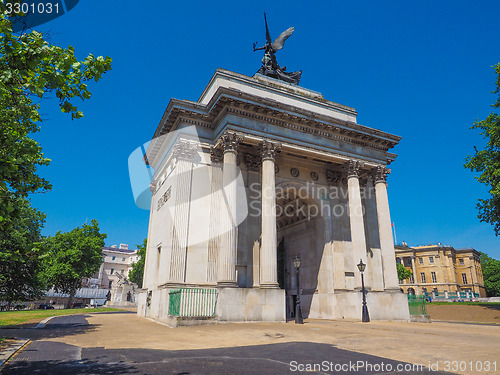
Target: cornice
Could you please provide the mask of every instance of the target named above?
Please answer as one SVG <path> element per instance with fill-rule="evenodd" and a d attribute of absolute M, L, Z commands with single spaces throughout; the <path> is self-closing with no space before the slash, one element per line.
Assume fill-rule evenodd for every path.
<path fill-rule="evenodd" d="M 319 114 L 269 99 L 247 94 L 237 90 L 224 87 L 220 87 L 214 95 L 211 101 L 205 105 L 191 101 L 172 99 L 169 103 L 155 132 L 151 143 L 146 154 L 148 159 L 154 158 L 160 147 L 154 140 L 158 137 L 172 131 L 180 121 L 190 124 L 206 128 L 214 129 L 224 116 L 228 113 L 272 124 L 281 127 L 295 130 L 313 135 L 374 149 L 379 151 L 386 152 L 398 144 L 401 137 L 361 125 L 354 122 L 345 121 Z M 389 163 L 395 158 L 396 154 L 387 153 Z"/>

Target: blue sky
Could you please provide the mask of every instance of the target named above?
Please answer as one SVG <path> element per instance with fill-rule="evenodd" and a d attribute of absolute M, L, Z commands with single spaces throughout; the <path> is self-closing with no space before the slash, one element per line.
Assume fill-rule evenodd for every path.
<path fill-rule="evenodd" d="M 458 248 L 470 246 L 500 259 L 500 238 L 495 237 L 492 226 L 477 220 L 476 200 L 487 197 L 487 191 L 463 165 L 465 157 L 484 142 L 477 132 L 469 129 L 475 120 L 485 118 L 492 110 L 495 75 L 491 66 L 500 61 L 500 29 L 498 25 L 499 1 L 407 1 L 248 2 L 181 2 L 151 1 L 143 3 L 129 1 L 109 2 L 85 0 L 65 15 L 37 28 L 49 33 L 52 43 L 63 46 L 72 45 L 81 59 L 89 53 L 113 57 L 113 69 L 97 84 L 91 84 L 92 98 L 79 105 L 86 118 L 74 121 L 60 112 L 55 99 L 41 102 L 45 121 L 37 137 L 52 164 L 39 170 L 55 186 L 51 192 L 32 196 L 33 205 L 48 213 L 44 235 L 71 229 L 95 217 L 108 235 L 106 245 L 126 243 L 132 246 L 141 242 L 147 235 L 149 213 L 135 206 L 128 177 L 127 158 L 133 150 L 150 139 L 171 97 L 196 101 L 217 67 L 252 76 L 259 69 L 262 52 L 252 52 L 252 42 L 264 43 L 263 10 L 267 12 L 271 34 L 274 38 L 291 25 L 296 31 L 276 57 L 290 71 L 303 70 L 301 86 L 320 92 L 328 99 L 357 109 L 359 123 L 402 136 L 402 141 L 393 151 L 400 155 L 393 164 L 388 186 L 392 218 L 396 225 L 397 239 L 415 245 L 441 242 Z"/>

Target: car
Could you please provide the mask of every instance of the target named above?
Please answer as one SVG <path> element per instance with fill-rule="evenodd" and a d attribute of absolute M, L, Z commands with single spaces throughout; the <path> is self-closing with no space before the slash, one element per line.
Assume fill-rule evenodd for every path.
<path fill-rule="evenodd" d="M 35 308 L 38 309 L 46 310 L 49 309 L 54 309 L 54 307 L 52 305 L 48 304 L 40 304 Z"/>

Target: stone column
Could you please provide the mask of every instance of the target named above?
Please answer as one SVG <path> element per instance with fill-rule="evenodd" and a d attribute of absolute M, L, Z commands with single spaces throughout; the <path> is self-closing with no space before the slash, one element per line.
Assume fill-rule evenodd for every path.
<path fill-rule="evenodd" d="M 385 289 L 390 289 L 399 290 L 399 283 L 398 281 L 394 247 L 389 206 L 387 192 L 386 177 L 390 170 L 383 166 L 379 166 L 375 171 L 375 191 L 377 207 L 377 212 L 379 227 L 379 231 L 383 268 Z"/>
<path fill-rule="evenodd" d="M 223 175 L 222 177 L 225 202 L 222 203 L 222 210 L 221 214 L 225 227 L 230 229 L 221 236 L 221 243 L 218 254 L 217 263 L 217 284 L 220 286 L 233 287 L 237 286 L 236 270 L 237 254 L 237 226 L 235 221 L 237 204 L 237 188 L 236 181 L 239 171 L 237 164 L 237 152 L 239 144 L 243 139 L 242 135 L 232 132 L 225 132 L 221 137 L 219 141 L 223 148 Z"/>
<path fill-rule="evenodd" d="M 260 286 L 263 288 L 278 288 L 279 286 L 277 279 L 277 234 L 276 211 L 275 165 L 275 153 L 282 146 L 278 143 L 272 142 L 265 140 L 259 145 L 259 149 L 262 159 L 262 223 L 260 261 Z"/>
<path fill-rule="evenodd" d="M 359 161 L 349 160 L 344 166 L 347 173 L 348 185 L 349 215 L 351 234 L 352 251 L 354 265 L 357 265 L 361 259 L 367 265 L 367 256 L 366 239 L 362 204 L 361 199 L 359 179 L 359 172 L 362 165 Z M 361 289 L 361 278 L 360 273 L 357 268 L 354 269 L 355 279 L 355 289 Z"/>

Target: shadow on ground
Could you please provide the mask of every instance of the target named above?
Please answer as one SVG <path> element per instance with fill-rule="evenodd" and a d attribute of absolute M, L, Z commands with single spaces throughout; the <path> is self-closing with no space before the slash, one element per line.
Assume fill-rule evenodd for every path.
<path fill-rule="evenodd" d="M 15 328 L 1 328 L 0 333 L 3 337 L 17 337 L 35 340 L 35 339 L 54 338 L 81 334 L 94 331 L 101 325 L 95 324 L 89 324 L 86 318 L 90 317 L 90 315 L 82 314 L 77 315 L 67 315 L 58 317 L 44 326 L 43 328 L 36 329 L 32 327 L 26 328 L 19 326 L 15 326 Z"/>
<path fill-rule="evenodd" d="M 265 375 L 288 374 L 303 374 L 313 372 L 320 374 L 385 374 L 389 373 L 408 374 L 444 374 L 443 372 L 431 371 L 401 362 L 340 349 L 331 345 L 305 342 L 296 342 L 242 347 L 196 350 L 169 351 L 165 350 L 82 348 L 66 344 L 48 341 L 34 341 L 9 362 L 3 370 L 1 375 L 34 374 L 134 374 L 185 374 L 232 374 L 247 375 L 254 374 Z"/>

